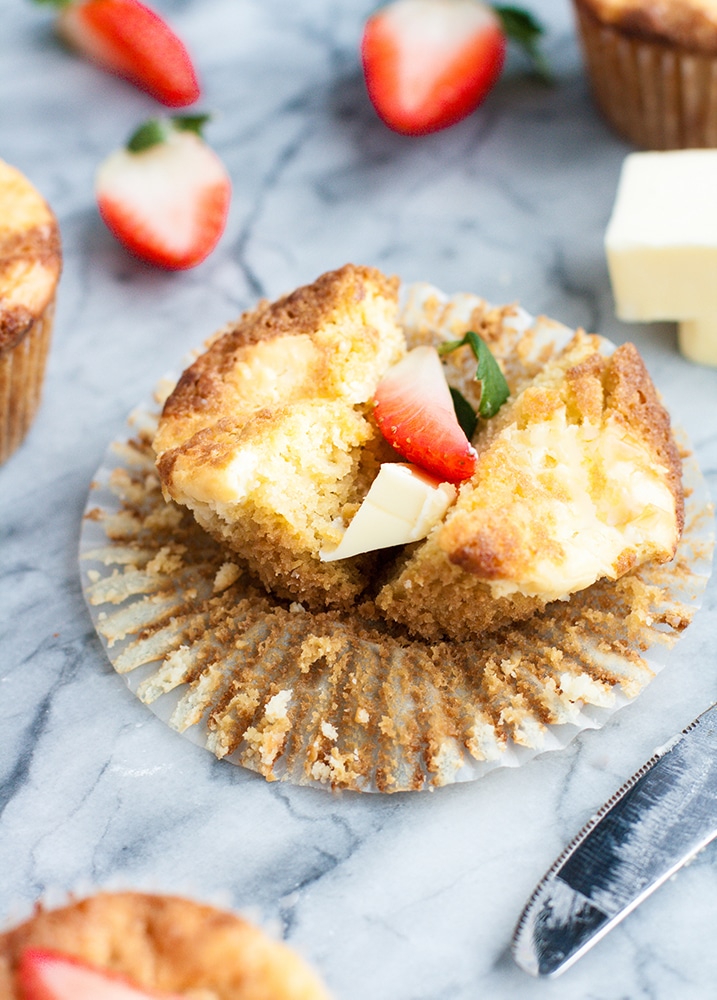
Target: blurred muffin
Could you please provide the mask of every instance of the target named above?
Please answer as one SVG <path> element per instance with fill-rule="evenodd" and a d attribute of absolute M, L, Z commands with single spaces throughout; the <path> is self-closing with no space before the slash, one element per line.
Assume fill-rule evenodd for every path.
<path fill-rule="evenodd" d="M 0 462 L 5 461 L 22 442 L 35 416 L 40 400 L 53 322 L 55 295 L 61 268 L 61 251 L 58 227 L 53 214 L 41 196 L 18 170 L 0 160 Z"/>
<path fill-rule="evenodd" d="M 23 955 L 33 948 L 77 959 L 95 969 L 127 978 L 137 989 L 200 1000 L 328 1000 L 329 995 L 317 977 L 297 954 L 236 915 L 178 897 L 129 893 L 102 893 L 55 910 L 39 909 L 30 920 L 0 935 L 0 1000 L 22 1000 L 23 994 L 17 978 Z"/>
<path fill-rule="evenodd" d="M 397 282 L 370 268 L 347 265 L 273 303 L 262 303 L 224 331 L 183 375 L 165 404 L 154 443 L 164 495 L 191 509 L 198 522 L 213 536 L 237 552 L 273 593 L 317 606 L 349 607 L 367 584 L 374 556 L 324 564 L 318 557 L 323 546 L 336 544 L 341 533 L 336 525 L 352 515 L 377 474 L 382 455 L 392 453 L 371 417 L 373 393 L 381 376 L 405 351 L 404 335 L 397 324 Z"/>
<path fill-rule="evenodd" d="M 708 0 L 574 0 L 578 26 L 592 88 L 597 105 L 614 128 L 639 147 L 650 149 L 667 149 L 717 146 L 717 7 Z"/>

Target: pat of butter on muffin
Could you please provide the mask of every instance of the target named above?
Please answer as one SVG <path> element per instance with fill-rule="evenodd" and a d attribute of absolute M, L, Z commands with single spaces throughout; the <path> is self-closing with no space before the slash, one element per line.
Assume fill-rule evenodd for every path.
<path fill-rule="evenodd" d="M 605 247 L 617 314 L 624 321 L 676 321 L 679 325 L 678 341 L 681 352 L 690 360 L 700 364 L 717 365 L 717 186 L 717 150 L 695 149 L 661 152 L 630 153 L 623 165 L 613 212 L 605 236 Z"/>
<path fill-rule="evenodd" d="M 362 553 L 417 541 L 426 537 L 434 526 L 441 520 L 456 496 L 456 489 L 451 483 L 441 482 L 414 466 L 406 463 L 384 463 L 357 512 L 349 524 L 336 548 L 320 551 L 320 557 L 323 562 L 347 558 Z"/>

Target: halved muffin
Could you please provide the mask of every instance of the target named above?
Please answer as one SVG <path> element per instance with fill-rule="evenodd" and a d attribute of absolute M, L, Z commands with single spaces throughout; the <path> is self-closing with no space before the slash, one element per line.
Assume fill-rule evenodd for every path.
<path fill-rule="evenodd" d="M 241 556 L 268 588 L 281 597 L 293 598 L 315 607 L 349 607 L 366 585 L 376 558 L 372 555 L 330 564 L 319 561 L 321 548 L 337 544 L 344 521 L 350 518 L 377 474 L 381 460 L 394 454 L 384 441 L 371 417 L 373 391 L 384 373 L 405 351 L 404 336 L 396 321 L 398 282 L 373 269 L 348 265 L 272 304 L 264 302 L 223 331 L 181 378 L 165 404 L 154 443 L 164 495 L 188 507 L 206 530 Z"/>
<path fill-rule="evenodd" d="M 379 593 L 376 603 L 386 615 L 424 638 L 474 638 L 543 609 L 550 601 L 563 600 L 601 579 L 615 579 L 648 560 L 667 561 L 673 556 L 684 523 L 681 463 L 670 429 L 670 422 L 635 346 L 626 343 L 609 356 L 602 355 L 600 338 L 578 332 L 563 352 L 482 428 L 474 442 L 479 454 L 476 472 L 460 490 L 456 503 L 424 542 L 417 543 Z"/>
<path fill-rule="evenodd" d="M 181 378 L 165 406 L 154 442 L 164 494 L 191 509 L 200 525 L 242 557 L 267 588 L 279 597 L 297 599 L 313 609 L 350 608 L 359 596 L 375 596 L 380 613 L 422 638 L 474 638 L 530 615 L 603 579 L 616 579 L 648 560 L 667 561 L 673 556 L 683 525 L 681 465 L 668 418 L 635 346 L 628 344 L 607 355 L 604 340 L 580 332 L 534 376 L 515 378 L 512 396 L 494 418 L 484 421 L 473 442 L 478 452 L 477 468 L 426 540 L 406 546 L 397 557 L 395 549 L 373 550 L 370 521 L 363 529 L 367 552 L 328 562 L 320 557 L 336 547 L 385 462 L 401 461 L 383 438 L 372 415 L 374 393 L 383 376 L 407 349 L 404 335 L 397 323 L 397 282 L 371 269 L 346 265 L 272 305 L 264 303 L 223 332 Z M 480 398 L 463 347 L 445 367 L 472 402 Z"/>

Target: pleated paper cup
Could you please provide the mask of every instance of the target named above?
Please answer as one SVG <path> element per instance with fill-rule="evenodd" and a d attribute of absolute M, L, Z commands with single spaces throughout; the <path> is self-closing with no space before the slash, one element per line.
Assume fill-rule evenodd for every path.
<path fill-rule="evenodd" d="M 113 665 L 141 701 L 170 726 L 223 759 L 274 780 L 366 792 L 418 791 L 478 778 L 497 767 L 515 767 L 544 751 L 563 749 L 578 732 L 602 725 L 619 707 L 634 698 L 669 659 L 672 646 L 693 617 L 711 571 L 713 515 L 704 480 L 685 446 L 686 526 L 676 556 L 669 564 L 645 566 L 615 582 L 601 582 L 563 602 L 549 604 L 544 613 L 478 640 L 430 642 L 412 637 L 400 626 L 382 619 L 369 600 L 349 613 L 313 613 L 299 604 L 275 598 L 198 526 L 189 511 L 163 499 L 151 446 L 160 400 L 138 407 L 126 432 L 111 445 L 93 482 L 83 523 L 80 552 L 83 589 L 94 624 Z M 445 296 L 429 285 L 409 287 L 404 296 L 401 320 L 410 344 L 453 339 L 496 315 L 493 307 L 474 295 Z M 573 332 L 548 319 L 534 320 L 520 308 L 502 307 L 500 337 L 491 343 L 515 384 L 537 372 L 571 337 Z"/>
<path fill-rule="evenodd" d="M 580 0 L 575 0 L 576 19 L 589 79 L 596 104 L 606 119 L 617 132 L 640 148 L 652 150 L 717 147 L 717 56 L 629 33 L 617 26 L 601 22 Z"/>

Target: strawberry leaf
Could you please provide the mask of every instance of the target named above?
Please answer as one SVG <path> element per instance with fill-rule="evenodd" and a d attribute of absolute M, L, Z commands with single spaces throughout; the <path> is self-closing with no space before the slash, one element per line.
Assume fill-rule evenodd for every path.
<path fill-rule="evenodd" d="M 478 362 L 475 378 L 481 383 L 481 395 L 479 407 L 479 415 L 486 419 L 495 415 L 509 396 L 510 391 L 502 372 L 486 343 L 474 331 L 468 331 L 462 339 L 439 344 L 438 353 L 443 356 L 465 345 L 470 346 Z"/>
<path fill-rule="evenodd" d="M 542 25 L 529 12 L 517 7 L 511 6 L 494 5 L 493 8 L 501 20 L 503 30 L 506 36 L 521 47 L 531 60 L 538 75 L 546 82 L 552 80 L 552 73 L 545 57 L 539 48 L 538 43 L 539 39 L 543 33 Z"/>
<path fill-rule="evenodd" d="M 174 116 L 171 119 L 172 124 L 177 131 L 186 131 L 193 132 L 201 137 L 203 127 L 210 119 L 212 116 L 206 113 L 192 115 Z"/>
<path fill-rule="evenodd" d="M 450 391 L 457 419 L 462 429 L 469 441 L 471 440 L 477 425 L 477 416 L 471 405 L 457 389 L 450 387 Z"/>
<path fill-rule="evenodd" d="M 133 134 L 129 140 L 126 147 L 130 152 L 138 153 L 165 142 L 172 129 L 179 132 L 192 132 L 201 137 L 203 125 L 211 118 L 210 114 L 196 114 L 184 116 L 173 116 L 168 119 L 151 119 L 142 124 Z"/>
<path fill-rule="evenodd" d="M 127 148 L 130 152 L 138 153 L 166 141 L 168 130 L 167 124 L 164 120 L 158 119 L 151 119 L 142 124 L 133 134 L 127 142 Z"/>

